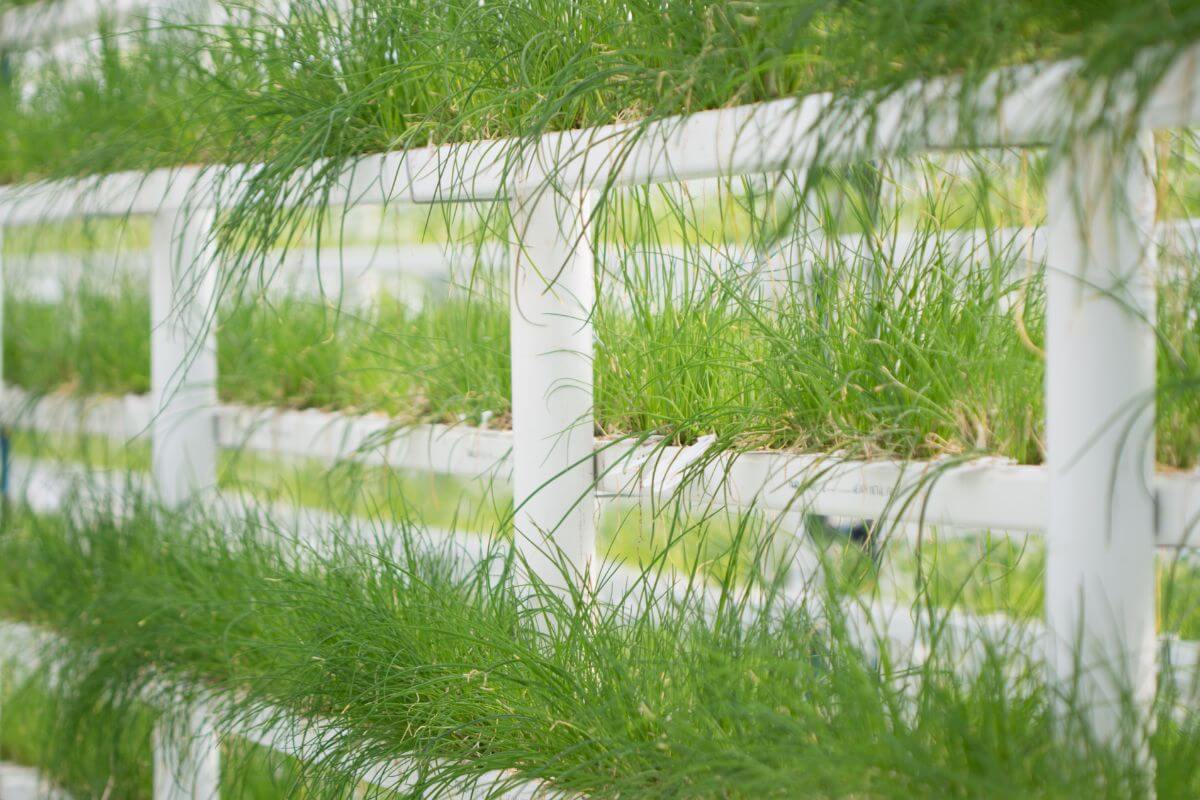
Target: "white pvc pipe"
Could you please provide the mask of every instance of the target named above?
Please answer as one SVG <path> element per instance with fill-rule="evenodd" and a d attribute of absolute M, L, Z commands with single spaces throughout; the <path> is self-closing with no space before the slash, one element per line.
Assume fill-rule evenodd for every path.
<path fill-rule="evenodd" d="M 950 465 L 940 461 L 854 460 L 831 454 L 797 454 L 773 451 L 751 451 L 712 462 L 694 479 L 687 496 L 699 508 L 717 501 L 733 510 L 798 511 L 832 516 L 968 530 L 1045 531 L 1048 521 L 1048 472 L 1045 466 L 1020 465 L 997 457 Z M 376 466 L 454 475 L 471 480 L 511 482 L 513 433 L 463 425 L 423 425 L 397 430 L 400 422 L 385 415 L 278 409 L 221 404 L 217 409 L 218 446 L 275 456 L 311 458 L 328 463 L 349 459 Z M 3 410 L 24 429 L 58 435 L 90 434 L 127 442 L 147 429 L 154 414 L 149 396 L 97 397 L 37 396 L 18 387 L 7 386 Z M 598 495 L 602 506 L 606 499 L 669 498 L 678 490 L 679 465 L 690 463 L 689 446 L 665 446 L 653 440 L 640 445 L 597 438 L 594 445 Z M 1155 477 L 1158 548 L 1200 548 L 1200 470 L 1160 472 Z"/>
<path fill-rule="evenodd" d="M 210 715 L 202 708 L 192 708 L 182 720 L 159 721 L 153 729 L 153 800 L 216 800 L 219 794 L 220 766 L 219 740 Z"/>
<path fill-rule="evenodd" d="M 511 300 L 513 443 L 515 522 L 518 548 L 533 573 L 552 586 L 584 585 L 592 574 L 595 545 L 595 516 L 593 448 L 593 314 L 595 302 L 593 254 L 586 229 L 591 206 L 583 194 L 562 195 L 550 186 L 514 200 L 511 204 L 515 237 Z"/>
<path fill-rule="evenodd" d="M 4 313 L 7 297 L 7 289 L 6 274 L 8 265 L 4 250 L 4 228 L 0 225 L 0 416 L 0 437 L 4 437 L 0 444 L 0 501 L 6 500 L 11 490 L 11 439 L 8 438 L 11 432 L 9 428 L 13 421 L 8 400 L 9 393 L 5 385 L 4 356 Z"/>
<path fill-rule="evenodd" d="M 1047 185 L 1048 218 L 1046 411 L 1049 494 L 1046 591 L 1049 664 L 1060 687 L 1075 694 L 1096 736 L 1112 745 L 1146 747 L 1140 731 L 1131 743 L 1125 710 L 1130 700 L 1146 725 L 1155 687 L 1155 499 L 1153 491 L 1155 364 L 1155 249 L 1152 245 L 1155 208 L 1150 135 L 1139 138 L 1135 145 L 1111 143 L 1117 132 L 1109 131 L 1076 143 L 1054 168 Z"/>
<path fill-rule="evenodd" d="M 0 225 L 0 399 L 3 399 L 5 373 L 4 368 L 3 349 L 4 311 L 7 295 L 6 266 L 7 259 L 4 253 L 4 227 Z"/>
<path fill-rule="evenodd" d="M 170 508 L 187 502 L 199 492 L 215 487 L 217 466 L 216 391 L 216 355 L 214 307 L 215 268 L 209 256 L 210 233 L 213 217 L 210 211 L 188 215 L 165 213 L 154 218 L 152 233 L 151 302 L 152 468 L 158 499 Z"/>

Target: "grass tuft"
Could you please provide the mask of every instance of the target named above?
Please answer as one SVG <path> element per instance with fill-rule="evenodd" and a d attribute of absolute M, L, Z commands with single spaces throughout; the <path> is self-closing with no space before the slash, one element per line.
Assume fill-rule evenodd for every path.
<path fill-rule="evenodd" d="M 289 544 L 277 530 L 168 520 L 148 509 L 122 522 L 100 518 L 81 525 L 56 518 L 11 517 L 0 546 L 7 561 L 31 566 L 3 576 L 0 604 L 6 615 L 54 628 L 90 655 L 67 659 L 62 701 L 82 710 L 98 703 L 132 714 L 147 686 L 165 680 L 238 694 L 224 713 L 234 717 L 271 706 L 336 722 L 344 733 L 320 765 L 309 765 L 305 784 L 335 794 L 353 787 L 367 762 L 405 755 L 415 758 L 426 790 L 494 768 L 596 797 L 910 796 L 931 793 L 1011 797 L 1144 796 L 1147 780 L 1129 754 L 1083 744 L 1078 750 L 1058 747 L 1051 717 L 1053 699 L 1038 671 L 1001 643 L 984 657 L 979 671 L 947 669 L 939 651 L 914 673 L 893 672 L 858 650 L 838 616 L 813 617 L 802 608 L 772 603 L 770 612 L 756 612 L 730 584 L 715 611 L 699 615 L 694 602 L 653 601 L 639 613 L 561 603 L 550 590 L 507 581 L 503 549 L 491 566 L 464 569 L 418 547 L 405 526 L 385 531 L 373 548 L 334 543 L 320 554 Z M 1194 719 L 1161 707 L 1152 741 L 1158 797 L 1186 797 L 1198 788 Z M 534 625 L 531 607 L 547 622 Z"/>

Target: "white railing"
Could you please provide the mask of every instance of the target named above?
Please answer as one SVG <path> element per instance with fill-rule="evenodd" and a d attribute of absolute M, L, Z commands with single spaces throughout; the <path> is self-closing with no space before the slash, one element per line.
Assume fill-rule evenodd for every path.
<path fill-rule="evenodd" d="M 997 457 L 950 465 L 941 461 L 863 460 L 827 455 L 750 452 L 711 457 L 706 440 L 691 446 L 666 446 L 655 440 L 597 439 L 592 442 L 598 503 L 648 500 L 661 503 L 675 497 L 683 484 L 685 500 L 696 505 L 781 514 L 792 512 L 971 529 L 1045 532 L 1049 517 L 1049 476 L 1047 466 L 1022 465 Z M 290 410 L 221 404 L 214 411 L 217 447 L 284 457 L 314 459 L 330 465 L 345 461 L 392 469 L 439 473 L 469 480 L 512 482 L 514 438 L 512 432 L 461 425 L 403 425 L 382 414 L 349 414 L 319 410 Z M 124 443 L 136 440 L 151 429 L 155 415 L 152 399 L 144 394 L 113 398 L 38 397 L 11 385 L 5 391 L 4 417 L 21 428 L 52 435 L 93 435 Z M 1196 529 L 1200 516 L 1200 472 L 1161 472 L 1153 479 L 1158 508 L 1155 543 L 1158 548 L 1200 547 Z"/>
<path fill-rule="evenodd" d="M 0 15 L 0 47 L 18 50 L 36 50 L 48 47 L 60 42 L 95 37 L 104 22 L 119 30 L 126 30 L 147 25 L 173 15 L 191 13 L 211 5 L 203 0 L 41 0 L 30 4 L 11 8 Z"/>
<path fill-rule="evenodd" d="M 263 289 L 280 296 L 308 298 L 334 298 L 352 305 L 366 305 L 383 294 L 404 299 L 410 292 L 415 303 L 421 299 L 422 291 L 457 279 L 466 284 L 476 263 L 503 264 L 492 252 L 478 253 L 436 244 L 410 244 L 398 247 L 364 245 L 339 248 L 301 249 L 279 254 L 275 262 L 263 265 Z M 152 253 L 148 250 L 73 252 L 43 251 L 7 254 L 5 263 L 10 276 L 21 277 L 19 291 L 10 285 L 10 296 L 50 303 L 61 301 L 67 289 L 91 279 L 94 288 L 119 290 L 127 285 L 125 281 L 145 281 L 151 274 Z M 405 281 L 411 281 L 416 286 L 406 286 Z"/>
<path fill-rule="evenodd" d="M 93 72 L 104 46 L 114 42 L 123 50 L 150 34 L 158 36 L 178 25 L 217 21 L 224 18 L 219 5 L 208 0 L 40 0 L 12 8 L 0 13 L 0 52 L 10 67 L 15 67 L 16 82 L 25 97 L 29 97 L 36 87 L 38 77 L 47 68 L 60 74 L 79 76 Z"/>
<path fill-rule="evenodd" d="M 1077 108 L 1076 63 L 1010 69 L 981 90 L 969 127 L 958 121 L 963 104 L 948 80 L 916 84 L 871 108 L 873 124 L 844 127 L 848 113 L 831 94 L 704 112 L 643 126 L 619 125 L 545 135 L 535 142 L 476 142 L 367 156 L 356 161 L 321 201 L 338 204 L 464 200 L 509 202 L 518 244 L 512 250 L 512 476 L 516 507 L 516 542 L 526 563 L 552 586 L 565 578 L 544 553 L 566 554 L 576 582 L 591 583 L 596 576 L 594 499 L 616 474 L 615 492 L 667 489 L 682 476 L 675 463 L 696 453 L 662 449 L 639 468 L 644 449 L 604 450 L 599 458 L 593 435 L 591 207 L 609 187 L 807 168 L 812 164 L 959 146 L 1064 144 L 1048 187 L 1048 464 L 1041 469 L 986 463 L 939 471 L 934 481 L 926 464 L 847 463 L 810 486 L 813 465 L 829 459 L 773 454 L 739 454 L 715 487 L 700 481 L 698 491 L 738 491 L 733 501 L 794 509 L 801 500 L 824 512 L 867 517 L 888 513 L 898 489 L 914 478 L 924 522 L 1045 530 L 1048 545 L 1046 647 L 1054 679 L 1074 681 L 1077 663 L 1095 665 L 1079 677 L 1093 726 L 1102 737 L 1115 735 L 1121 690 L 1128 687 L 1147 710 L 1155 679 L 1154 559 L 1156 545 L 1187 542 L 1197 497 L 1195 476 L 1153 476 L 1155 345 L 1153 330 L 1154 209 L 1147 162 L 1140 148 L 1098 132 L 1074 137 L 1062 129 L 1062 109 Z M 215 346 L 205 314 L 215 306 L 210 252 L 214 209 L 253 165 L 235 169 L 187 168 L 0 189 L 0 208 L 8 225 L 87 215 L 153 214 L 151 476 L 161 502 L 178 506 L 215 487 L 219 445 Z M 1183 54 L 1139 109 L 1143 129 L 1184 126 L 1200 119 L 1200 52 Z M 451 433 L 432 428 L 413 435 L 429 449 Z M 215 787 L 194 785 L 179 795 L 164 787 L 162 796 L 208 796 Z M 207 751 L 177 758 L 204 761 Z"/>

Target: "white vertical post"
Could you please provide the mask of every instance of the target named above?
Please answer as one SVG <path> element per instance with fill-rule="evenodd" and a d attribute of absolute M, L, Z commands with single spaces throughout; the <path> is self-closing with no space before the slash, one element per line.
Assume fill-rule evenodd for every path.
<path fill-rule="evenodd" d="M 216 800 L 219 794 L 220 764 L 219 740 L 210 716 L 202 707 L 194 707 L 183 720 L 160 720 L 153 729 L 153 800 Z"/>
<path fill-rule="evenodd" d="M 4 339 L 3 333 L 4 327 L 6 296 L 6 284 L 4 246 L 4 227 L 0 225 L 0 416 L 0 454 L 0 502 L 7 500 L 10 487 L 12 454 L 9 424 L 3 353 Z"/>
<path fill-rule="evenodd" d="M 4 357 L 5 280 L 4 258 L 4 225 L 0 225 L 0 414 L 7 416 L 7 407 L 5 386 Z M 0 419 L 0 500 L 4 499 L 8 491 L 8 459 L 12 455 L 8 449 L 11 444 L 8 438 L 8 419 Z"/>
<path fill-rule="evenodd" d="M 548 184 L 512 199 L 511 208 L 515 237 L 511 296 L 512 403 L 513 410 L 515 531 L 518 549 L 533 573 L 552 586 L 561 587 L 563 580 L 588 581 L 595 548 L 593 365 L 594 259 L 587 228 L 591 209 L 587 192 L 563 193 Z"/>
<path fill-rule="evenodd" d="M 1048 212 L 1046 414 L 1050 501 L 1047 535 L 1046 605 L 1049 665 L 1061 689 L 1073 692 L 1095 736 L 1111 745 L 1145 747 L 1141 732 L 1128 730 L 1130 705 L 1144 716 L 1136 722 L 1148 726 L 1156 672 L 1154 443 L 1155 395 L 1155 282 L 1153 151 L 1149 137 L 1123 142 L 1114 130 L 1076 141 L 1051 173 L 1047 187 Z"/>
<path fill-rule="evenodd" d="M 4 236 L 5 230 L 3 226 L 0 226 L 0 399 L 3 398 L 5 383 L 5 378 L 3 354 L 3 339 L 4 309 L 6 301 L 6 285 L 4 247 Z"/>
<path fill-rule="evenodd" d="M 214 306 L 215 267 L 208 251 L 213 219 L 212 212 L 175 213 L 165 211 L 154 218 L 152 233 L 151 296 L 151 379 L 154 417 L 152 427 L 152 471 L 158 498 L 167 507 L 176 507 L 189 501 L 197 492 L 215 487 L 217 463 L 216 414 L 216 358 Z"/>

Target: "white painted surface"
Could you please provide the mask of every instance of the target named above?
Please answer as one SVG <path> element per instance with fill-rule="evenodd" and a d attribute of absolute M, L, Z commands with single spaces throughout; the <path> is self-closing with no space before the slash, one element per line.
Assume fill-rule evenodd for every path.
<path fill-rule="evenodd" d="M 560 194 L 554 186 L 512 202 L 515 238 L 511 300 L 513 459 L 515 529 L 521 553 L 531 570 L 550 585 L 561 586 L 565 581 L 585 585 L 594 578 L 595 520 L 593 449 L 593 318 L 595 302 L 593 255 L 588 232 L 590 206 L 584 194 Z"/>
<path fill-rule="evenodd" d="M 220 768 L 219 738 L 210 715 L 200 706 L 185 711 L 180 720 L 168 715 L 156 725 L 152 735 L 153 757 L 153 800 L 216 800 L 219 792 Z"/>
<path fill-rule="evenodd" d="M 151 274 L 151 376 L 153 417 L 151 421 L 152 468 L 159 498 L 168 506 L 178 506 L 215 486 L 217 464 L 215 298 L 216 272 L 208 247 L 213 216 L 210 211 L 186 216 L 164 213 L 155 218 L 152 232 L 154 264 Z"/>
<path fill-rule="evenodd" d="M 718 456 L 692 475 L 684 498 L 700 506 L 717 500 L 733 509 L 755 508 L 779 512 L 805 511 L 833 516 L 993 531 L 1045 531 L 1048 518 L 1048 478 L 1045 466 L 1025 466 L 995 457 L 951 466 L 940 462 L 862 461 L 825 455 L 749 452 L 734 457 Z M 329 463 L 344 459 L 401 470 L 418 470 L 505 483 L 512 480 L 512 432 L 466 426 L 426 425 L 403 427 L 381 414 L 352 415 L 314 410 L 297 411 L 224 405 L 216 410 L 220 446 L 279 456 L 309 458 Z M 9 385 L 0 421 L 18 428 L 54 434 L 89 433 L 124 442 L 146 434 L 153 408 L 148 397 L 95 398 L 35 397 Z M 598 498 L 661 499 L 678 490 L 682 462 L 697 455 L 685 448 L 596 439 L 594 443 Z M 1160 547 L 1200 547 L 1200 471 L 1159 473 L 1153 478 L 1159 506 L 1156 544 Z"/>
<path fill-rule="evenodd" d="M 1135 706 L 1148 716 L 1155 689 L 1156 627 L 1154 448 L 1156 338 L 1154 333 L 1155 285 L 1153 142 L 1143 137 L 1138 148 L 1111 144 L 1106 133 L 1076 144 L 1054 168 L 1047 187 L 1049 256 L 1047 269 L 1046 408 L 1049 511 L 1047 531 L 1046 608 L 1052 669 L 1062 688 L 1076 687 L 1097 735 L 1120 744 L 1123 699 L 1129 691 Z"/>
<path fill-rule="evenodd" d="M 69 796 L 46 780 L 35 768 L 8 762 L 0 762 L 0 800 L 69 800 Z"/>

